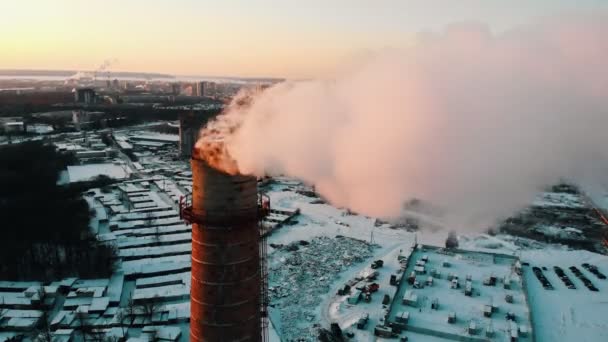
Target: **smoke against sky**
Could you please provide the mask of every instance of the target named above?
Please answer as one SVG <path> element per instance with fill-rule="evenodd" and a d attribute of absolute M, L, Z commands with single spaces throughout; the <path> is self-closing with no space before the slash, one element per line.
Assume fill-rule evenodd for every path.
<path fill-rule="evenodd" d="M 238 127 L 232 134 L 225 133 L 229 151 L 243 173 L 290 175 L 316 185 L 317 191 L 334 204 L 365 214 L 384 217 L 400 216 L 405 202 L 413 198 L 425 199 L 443 209 L 445 221 L 454 227 L 483 227 L 529 204 L 537 191 L 564 178 L 576 180 L 598 174 L 590 170 L 607 167 L 608 84 L 608 13 L 554 17 L 496 35 L 482 24 L 454 24 L 439 33 L 420 34 L 420 44 L 410 49 L 382 51 L 356 64 L 332 79 L 279 84 L 254 97 L 250 106 L 234 106 L 211 128 Z"/>

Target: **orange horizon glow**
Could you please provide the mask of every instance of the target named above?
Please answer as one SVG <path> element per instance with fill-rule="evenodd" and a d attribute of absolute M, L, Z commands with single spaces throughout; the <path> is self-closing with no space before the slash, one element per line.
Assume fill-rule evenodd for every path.
<path fill-rule="evenodd" d="M 431 6 L 419 0 L 386 0 L 381 3 L 363 0 L 347 0 L 292 2 L 273 0 L 228 0 L 219 2 L 207 0 L 89 0 L 28 0 L 0 1 L 0 69 L 63 70 L 95 71 L 106 59 L 117 59 L 110 71 L 153 72 L 187 76 L 223 76 L 308 78 L 320 76 L 360 54 L 380 49 L 412 45 L 416 32 L 441 29 L 454 21 L 482 21 L 499 30 L 517 24 L 524 18 L 574 8 L 573 4 L 560 0 L 534 5 L 524 0 L 514 0 L 522 6 L 506 5 L 501 1 L 464 0 L 457 5 L 448 0 L 435 0 L 441 5 Z M 604 6 L 593 0 L 576 1 L 576 8 L 596 8 Z"/>

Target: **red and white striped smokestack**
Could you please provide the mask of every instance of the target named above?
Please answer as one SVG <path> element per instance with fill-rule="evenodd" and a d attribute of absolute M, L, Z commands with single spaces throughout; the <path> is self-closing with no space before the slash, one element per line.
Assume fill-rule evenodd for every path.
<path fill-rule="evenodd" d="M 192 265 L 190 341 L 262 341 L 262 333 L 260 311 L 261 297 L 260 246 L 260 235 L 258 225 L 258 202 L 256 177 L 239 175 L 235 168 L 217 169 L 227 161 L 221 159 L 224 154 L 217 154 L 218 150 L 206 146 L 194 149 L 191 161 L 193 180 L 192 207 L 184 210 L 187 220 L 192 222 Z"/>

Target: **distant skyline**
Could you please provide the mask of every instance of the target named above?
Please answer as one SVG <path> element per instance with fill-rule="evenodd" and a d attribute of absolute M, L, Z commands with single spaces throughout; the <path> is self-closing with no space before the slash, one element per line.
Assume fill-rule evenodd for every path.
<path fill-rule="evenodd" d="M 309 78 L 323 75 L 353 56 L 382 48 L 407 46 L 413 43 L 415 34 L 421 31 L 439 31 L 452 22 L 484 22 L 494 31 L 499 32 L 530 21 L 539 16 L 556 15 L 574 10 L 589 11 L 608 8 L 608 1 L 598 0 L 501 0 L 383 0 L 318 0 L 296 1 L 264 0 L 232 0 L 214 1 L 192 0 L 20 0 L 0 1 L 0 69 L 94 70 L 107 60 L 115 61 L 108 69 L 117 71 L 152 72 L 180 75 Z"/>

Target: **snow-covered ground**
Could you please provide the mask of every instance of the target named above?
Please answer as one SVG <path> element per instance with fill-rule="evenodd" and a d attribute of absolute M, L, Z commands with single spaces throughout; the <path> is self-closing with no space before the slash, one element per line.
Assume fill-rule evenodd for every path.
<path fill-rule="evenodd" d="M 527 284 L 537 340 L 542 341 L 578 341 L 582 342 L 603 341 L 608 341 L 608 280 L 601 280 L 580 266 L 584 263 L 595 264 L 603 274 L 608 274 L 608 257 L 585 251 L 573 251 L 545 248 L 541 250 L 523 250 L 520 255 L 523 261 L 530 263 L 529 267 L 524 267 L 524 274 Z M 555 289 L 546 291 L 530 269 L 534 266 L 548 268 L 543 273 Z M 596 292 L 589 291 L 580 280 L 568 268 L 575 265 L 600 291 Z M 554 266 L 560 266 L 575 285 L 577 289 L 568 289 L 553 270 Z"/>
<path fill-rule="evenodd" d="M 101 175 L 104 175 L 112 178 L 121 179 L 127 178 L 130 172 L 126 166 L 107 163 L 100 164 L 93 164 L 69 166 L 67 170 L 69 179 L 69 182 L 77 182 L 89 180 Z"/>
<path fill-rule="evenodd" d="M 336 208 L 311 195 L 310 190 L 297 181 L 286 178 L 278 178 L 262 190 L 270 197 L 272 209 L 300 210 L 291 223 L 273 231 L 268 238 L 272 327 L 269 332 L 272 341 L 316 340 L 316 328 L 329 328 L 331 323 L 338 323 L 343 330 L 356 333 L 354 341 L 384 340 L 373 335 L 373 327 L 381 323 L 389 308 L 380 304 L 385 295 L 400 302 L 405 288 L 389 285 L 390 274 L 403 275 L 401 258 L 410 256 L 412 246 L 417 243 L 439 246 L 444 244 L 447 232 L 441 230 L 413 232 L 378 223 L 376 219 L 349 213 L 347 209 Z M 85 282 L 75 279 L 66 279 L 53 284 L 75 294 L 69 298 L 58 295 L 51 320 L 56 320 L 63 337 L 72 329 L 72 336 L 77 336 L 78 323 L 74 312 L 86 310 L 91 321 L 109 334 L 119 334 L 117 315 L 128 307 L 130 298 L 139 303 L 153 297 L 158 303 L 155 316 L 149 317 L 139 313 L 127 330 L 132 341 L 148 339 L 152 333 L 144 327 L 156 326 L 161 335 L 181 341 L 188 341 L 191 228 L 179 219 L 176 203 L 180 196 L 189 194 L 191 178 L 187 162 L 177 162 L 162 153 L 137 152 L 142 169 L 135 174 L 145 178 L 119 183 L 120 187 L 93 191 L 86 199 L 97 215 L 91 222 L 91 230 L 100 240 L 117 246 L 119 258 L 115 275 L 110 279 Z M 461 249 L 514 255 L 531 266 L 523 266 L 523 278 L 529 296 L 533 330 L 537 341 L 608 341 L 608 281 L 598 279 L 580 266 L 586 262 L 596 265 L 608 276 L 608 257 L 588 252 L 569 250 L 565 247 L 504 235 L 494 236 L 474 234 L 460 237 Z M 470 261 L 456 260 L 461 263 L 454 267 L 463 283 L 467 274 L 472 274 L 474 287 L 481 290 L 481 296 L 462 302 L 464 295 L 446 287 L 448 269 L 442 270 L 443 277 L 422 296 L 439 299 L 440 306 L 458 311 L 463 320 L 457 329 L 464 330 L 465 317 L 478 316 L 481 302 L 502 300 L 502 293 L 482 288 L 479 282 L 493 270 L 500 276 L 510 268 L 506 265 L 486 266 Z M 0 322 L 7 323 L 6 316 L 14 326 L 31 324 L 40 318 L 38 312 L 3 311 L 2 306 L 9 302 L 30 307 L 33 294 L 28 283 L 21 283 L 20 290 L 0 291 Z M 380 286 L 369 302 L 348 303 L 349 295 L 341 296 L 336 294 L 347 282 L 370 273 L 371 261 L 384 260 L 384 267 L 377 269 L 379 277 L 371 282 L 359 281 L 353 287 L 374 282 Z M 544 193 L 537 198 L 535 205 L 579 207 L 584 203 L 582 197 Z M 435 323 L 433 316 L 443 324 L 444 310 L 436 315 L 425 307 L 423 312 L 412 310 L 411 322 Z M 600 292 L 591 292 L 567 269 L 576 265 L 598 288 Z M 548 267 L 544 274 L 556 289 L 545 290 L 531 271 L 532 266 Z M 576 289 L 567 289 L 552 269 L 557 265 L 561 266 L 576 285 Z M 413 341 L 433 342 L 446 340 L 418 333 L 402 333 Z M 567 227 L 536 227 L 548 234 L 578 234 Z M 365 330 L 358 330 L 353 325 L 366 312 L 370 318 Z M 18 333 L 4 330 L 0 334 L 0 341 Z M 519 317 L 525 317 L 525 307 L 513 308 Z M 503 320 L 501 316 L 493 327 L 500 330 Z M 603 203 L 605 195 L 593 199 Z"/>
<path fill-rule="evenodd" d="M 469 249 L 509 253 L 519 256 L 523 264 L 523 276 L 526 283 L 532 318 L 537 341 L 585 341 L 591 342 L 608 340 L 608 280 L 600 280 L 581 266 L 584 263 L 596 265 L 601 272 L 608 275 L 608 256 L 598 254 L 580 250 L 571 250 L 564 246 L 545 244 L 525 239 L 508 236 L 498 236 L 494 237 L 485 235 L 469 239 L 461 243 L 462 247 Z M 596 292 L 589 291 L 579 279 L 569 270 L 569 266 L 575 266 L 600 290 Z M 534 266 L 547 268 L 542 272 L 555 290 L 545 290 L 532 271 Z M 554 266 L 560 266 L 575 285 L 577 289 L 568 289 L 554 271 Z"/>

